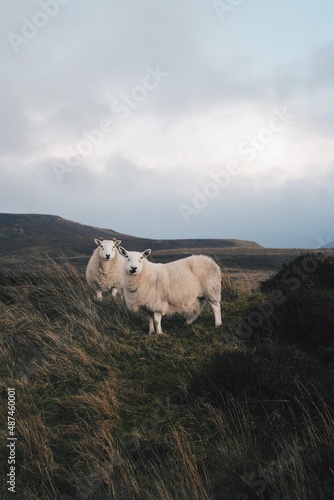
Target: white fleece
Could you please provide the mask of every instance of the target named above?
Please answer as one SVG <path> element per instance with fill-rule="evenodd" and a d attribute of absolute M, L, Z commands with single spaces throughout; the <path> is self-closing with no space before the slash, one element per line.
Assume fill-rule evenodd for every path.
<path fill-rule="evenodd" d="M 113 298 L 118 293 L 116 292 L 122 288 L 122 277 L 124 262 L 124 257 L 118 253 L 116 242 L 109 240 L 95 240 L 99 247 L 94 250 L 87 266 L 86 273 L 86 279 L 88 284 L 95 292 L 98 300 L 102 300 L 102 294 L 111 290 Z"/>
<path fill-rule="evenodd" d="M 127 252 L 120 246 L 120 251 L 126 260 L 123 273 L 123 287 L 125 300 L 128 308 L 132 311 L 137 312 L 143 309 L 152 319 L 156 314 L 155 328 L 161 333 L 161 325 L 158 317 L 178 313 L 186 317 L 188 324 L 195 320 L 202 310 L 205 301 L 210 303 L 215 314 L 215 323 L 218 327 L 221 323 L 220 309 L 221 291 L 221 269 L 210 257 L 202 255 L 195 255 L 169 263 L 163 264 L 152 263 L 147 260 L 145 255 L 138 252 Z M 152 321 L 150 321 L 150 333 L 152 333 Z M 136 273 L 132 269 L 136 267 Z"/>

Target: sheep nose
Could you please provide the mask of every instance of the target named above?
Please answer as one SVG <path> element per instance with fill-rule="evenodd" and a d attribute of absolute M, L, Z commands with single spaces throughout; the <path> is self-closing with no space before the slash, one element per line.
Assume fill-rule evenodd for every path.
<path fill-rule="evenodd" d="M 105 257 L 106 259 L 110 259 L 110 254 L 106 254 Z"/>
<path fill-rule="evenodd" d="M 135 266 L 131 266 L 131 268 L 130 272 L 133 273 L 137 270 L 137 267 Z"/>

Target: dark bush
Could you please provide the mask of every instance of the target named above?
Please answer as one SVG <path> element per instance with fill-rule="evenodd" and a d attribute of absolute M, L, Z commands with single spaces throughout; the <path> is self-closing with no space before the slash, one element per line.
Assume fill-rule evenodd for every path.
<path fill-rule="evenodd" d="M 269 294 L 280 293 L 279 304 L 275 304 L 270 315 L 264 315 L 262 324 L 256 329 L 256 333 L 263 335 L 270 333 L 278 335 L 285 341 L 297 343 L 314 351 L 332 346 L 334 341 L 334 256 L 326 254 L 316 253 L 301 255 L 291 262 L 284 265 L 281 270 L 262 284 L 262 291 Z"/>
<path fill-rule="evenodd" d="M 316 418 L 317 412 L 317 407 L 323 399 L 330 407 L 333 403 L 332 389 L 334 382 L 334 376 L 323 369 L 322 365 L 311 355 L 297 348 L 293 349 L 287 345 L 281 345 L 269 342 L 244 351 L 237 350 L 214 355 L 200 369 L 193 373 L 188 388 L 188 393 L 190 398 L 202 397 L 205 402 L 229 412 L 232 403 L 236 401 L 249 411 L 249 418 L 254 421 L 254 425 L 261 427 L 266 421 L 271 423 L 272 432 L 290 432 L 292 427 L 298 428 L 299 415 L 306 411 Z"/>
<path fill-rule="evenodd" d="M 263 291 L 274 290 L 291 291 L 295 291 L 301 288 L 323 289 L 334 290 L 334 254 L 324 253 L 319 252 L 317 253 L 305 253 L 290 261 L 284 264 L 281 269 L 271 277 L 262 283 L 261 287 Z"/>

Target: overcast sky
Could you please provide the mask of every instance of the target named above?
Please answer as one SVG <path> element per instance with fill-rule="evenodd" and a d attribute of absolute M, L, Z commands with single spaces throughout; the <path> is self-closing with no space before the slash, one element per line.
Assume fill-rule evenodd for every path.
<path fill-rule="evenodd" d="M 254 240 L 267 247 L 318 247 L 334 240 L 334 0 L 128 0 L 16 0 L 3 3 L 0 19 L 1 43 L 0 167 L 1 171 L 0 212 L 55 214 L 74 221 L 149 238 L 234 238 Z"/>

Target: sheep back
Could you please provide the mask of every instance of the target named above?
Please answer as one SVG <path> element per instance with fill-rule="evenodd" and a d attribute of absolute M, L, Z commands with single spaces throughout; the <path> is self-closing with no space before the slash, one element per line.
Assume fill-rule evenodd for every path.
<path fill-rule="evenodd" d="M 135 312 L 144 309 L 153 312 L 159 311 L 163 315 L 178 313 L 188 316 L 189 312 L 197 307 L 198 299 L 203 299 L 215 302 L 220 302 L 221 286 L 221 272 L 219 267 L 210 257 L 202 255 L 196 255 L 165 264 L 156 264 L 145 260 L 142 272 L 136 276 L 124 276 L 124 290 L 126 303 L 129 309 Z"/>

